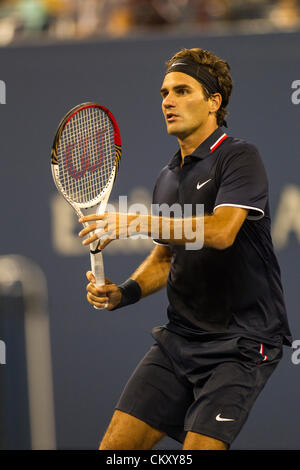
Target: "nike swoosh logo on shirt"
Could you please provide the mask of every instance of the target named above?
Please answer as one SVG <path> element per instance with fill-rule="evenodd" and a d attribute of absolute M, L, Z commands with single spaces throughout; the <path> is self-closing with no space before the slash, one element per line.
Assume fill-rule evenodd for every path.
<path fill-rule="evenodd" d="M 234 419 L 227 418 L 223 418 L 222 419 L 221 414 L 219 414 L 216 416 L 216 420 L 219 421 L 234 421 Z"/>
<path fill-rule="evenodd" d="M 201 184 L 198 182 L 197 186 L 197 190 L 198 190 L 210 181 L 212 179 L 208 179 L 208 180 Z"/>

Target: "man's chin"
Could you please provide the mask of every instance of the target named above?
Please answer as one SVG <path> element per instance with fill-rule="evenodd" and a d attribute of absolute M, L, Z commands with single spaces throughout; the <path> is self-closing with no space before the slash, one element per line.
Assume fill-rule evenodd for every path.
<path fill-rule="evenodd" d="M 168 128 L 167 130 L 168 134 L 176 137 L 181 139 L 182 137 L 183 139 L 186 134 L 183 131 L 177 128 L 178 129 L 172 128 Z"/>
<path fill-rule="evenodd" d="M 172 135 L 177 137 L 182 134 L 182 129 L 181 131 L 178 127 L 170 125 L 168 126 L 167 127 L 167 131 L 169 135 Z"/>

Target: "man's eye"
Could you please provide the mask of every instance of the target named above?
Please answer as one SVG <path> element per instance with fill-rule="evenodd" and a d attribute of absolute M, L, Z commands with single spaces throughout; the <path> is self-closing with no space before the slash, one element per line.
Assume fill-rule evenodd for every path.
<path fill-rule="evenodd" d="M 186 89 L 182 88 L 184 89 L 180 89 L 179 88 L 178 93 L 183 95 L 187 93 L 187 89 Z"/>

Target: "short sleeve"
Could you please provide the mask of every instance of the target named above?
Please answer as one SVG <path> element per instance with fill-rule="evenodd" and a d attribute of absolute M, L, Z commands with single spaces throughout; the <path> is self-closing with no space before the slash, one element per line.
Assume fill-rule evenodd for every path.
<path fill-rule="evenodd" d="M 219 207 L 224 206 L 231 206 L 244 208 L 249 210 L 248 219 L 257 220 L 263 217 L 268 198 L 268 182 L 266 172 L 262 161 L 257 149 L 253 146 L 249 144 L 244 144 L 236 151 L 226 158 L 222 166 L 220 178 L 220 184 L 216 198 L 214 210 Z"/>

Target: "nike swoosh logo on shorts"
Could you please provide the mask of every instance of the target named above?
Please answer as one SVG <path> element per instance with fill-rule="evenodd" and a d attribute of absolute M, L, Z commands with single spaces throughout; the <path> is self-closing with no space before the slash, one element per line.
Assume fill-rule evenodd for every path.
<path fill-rule="evenodd" d="M 199 181 L 197 185 L 197 190 L 198 190 L 210 181 L 212 179 L 208 179 L 208 180 L 201 184 L 199 184 Z"/>
<path fill-rule="evenodd" d="M 234 419 L 228 418 L 222 418 L 220 413 L 216 416 L 216 420 L 219 421 L 223 421 L 221 422 L 226 421 L 234 421 Z"/>

